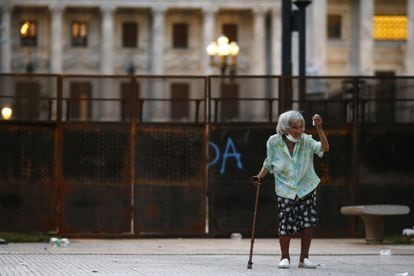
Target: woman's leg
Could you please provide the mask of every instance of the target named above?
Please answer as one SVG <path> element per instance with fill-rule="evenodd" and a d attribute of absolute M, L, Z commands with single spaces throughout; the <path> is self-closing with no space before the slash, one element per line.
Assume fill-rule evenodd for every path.
<path fill-rule="evenodd" d="M 313 229 L 310 227 L 302 230 L 301 235 L 301 247 L 300 262 L 303 262 L 304 258 L 309 258 L 309 251 L 311 243 Z"/>
<path fill-rule="evenodd" d="M 303 198 L 301 200 L 299 204 L 299 211 L 301 219 L 300 224 L 302 229 L 301 232 L 301 247 L 300 262 L 303 262 L 304 258 L 309 258 L 309 251 L 311 243 L 313 231 L 314 227 L 318 224 L 318 215 L 316 205 L 316 189 L 310 193 Z"/>
<path fill-rule="evenodd" d="M 290 256 L 289 252 L 290 242 L 291 237 L 287 235 L 282 235 L 284 236 L 279 236 L 279 240 L 281 251 L 281 259 L 287 258 L 290 262 Z"/>
<path fill-rule="evenodd" d="M 291 224 L 293 214 L 292 214 L 294 207 L 294 200 L 283 198 L 278 196 L 277 199 L 278 203 L 279 217 L 279 226 L 278 230 L 279 240 L 281 251 L 281 259 L 288 259 L 290 263 L 290 258 L 289 249 L 290 245 L 291 233 L 293 233 L 293 227 Z"/>

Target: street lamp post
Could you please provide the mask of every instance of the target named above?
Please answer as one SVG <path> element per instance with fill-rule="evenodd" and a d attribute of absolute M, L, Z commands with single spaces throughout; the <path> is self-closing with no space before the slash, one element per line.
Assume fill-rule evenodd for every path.
<path fill-rule="evenodd" d="M 306 73 L 306 7 L 313 1 L 309 0 L 294 0 L 293 3 L 298 9 L 292 11 L 292 0 L 282 0 L 282 76 L 287 77 L 284 78 L 282 83 L 283 89 L 283 96 L 280 102 L 280 110 L 286 110 L 291 109 L 292 101 L 292 61 L 291 57 L 292 53 L 291 47 L 292 45 L 291 36 L 293 31 L 298 31 L 299 35 L 299 97 L 300 109 L 304 109 L 304 102 L 306 94 L 306 81 L 305 77 Z"/>
<path fill-rule="evenodd" d="M 282 76 L 286 77 L 292 77 L 292 40 L 291 36 L 292 28 L 292 9 L 291 0 L 282 0 L 282 41 L 281 56 L 282 64 L 281 70 Z"/>
<path fill-rule="evenodd" d="M 291 0 L 282 0 L 282 38 L 281 59 L 282 63 L 281 72 L 282 76 L 281 81 L 281 85 L 282 91 L 279 102 L 279 112 L 290 110 L 292 105 L 292 78 L 292 40 L 291 36 L 292 28 L 292 7 Z"/>
<path fill-rule="evenodd" d="M 228 69 L 229 71 L 229 75 L 234 76 L 236 71 L 237 57 L 239 53 L 240 49 L 237 43 L 233 41 L 229 43 L 229 38 L 223 35 L 216 40 L 212 42 L 208 45 L 206 49 L 207 53 L 210 57 L 210 65 L 215 66 L 220 68 L 220 72 L 222 76 L 226 75 Z"/>
<path fill-rule="evenodd" d="M 212 42 L 208 45 L 206 49 L 207 53 L 210 57 L 210 65 L 215 66 L 220 68 L 221 79 L 221 83 L 220 87 L 221 95 L 223 96 L 226 89 L 224 76 L 228 73 L 230 77 L 230 79 L 235 76 L 236 72 L 237 59 L 240 49 L 237 43 L 233 41 L 229 43 L 229 38 L 223 35 L 216 40 Z M 222 102 L 221 108 L 222 112 L 221 114 L 224 119 L 228 115 L 229 109 L 225 107 L 229 104 L 229 99 L 225 97 L 220 99 L 225 102 Z M 217 109 L 218 101 L 216 100 L 214 101 L 215 111 L 215 116 L 217 116 Z M 210 109 L 210 104 L 208 108 Z"/>
<path fill-rule="evenodd" d="M 299 103 L 300 109 L 304 110 L 304 105 L 306 94 L 306 78 L 305 80 L 306 73 L 306 7 L 312 2 L 309 0 L 297 0 L 293 2 L 298 8 L 297 21 L 297 28 L 299 35 L 299 78 L 300 76 L 299 83 Z"/>
<path fill-rule="evenodd" d="M 299 73 L 300 76 L 304 76 L 306 73 L 306 7 L 313 1 L 307 0 L 297 0 L 293 2 L 297 7 L 298 8 L 297 25 L 297 30 L 299 34 Z"/>

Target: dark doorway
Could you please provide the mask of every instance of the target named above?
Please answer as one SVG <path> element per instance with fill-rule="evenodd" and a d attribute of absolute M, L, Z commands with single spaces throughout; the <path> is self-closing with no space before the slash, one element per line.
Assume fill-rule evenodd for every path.
<path fill-rule="evenodd" d="M 87 120 L 91 118 L 92 110 L 91 112 L 92 107 L 91 100 L 91 92 L 92 88 L 90 82 L 73 82 L 70 86 L 70 119 L 79 120 Z"/>
<path fill-rule="evenodd" d="M 395 100 L 394 102 L 395 96 L 395 73 L 391 71 L 378 71 L 374 73 L 378 78 L 378 84 L 375 90 L 376 108 L 375 107 L 376 113 L 376 122 L 385 123 L 393 123 L 395 119 Z"/>
<path fill-rule="evenodd" d="M 222 83 L 221 86 L 221 120 L 224 121 L 235 119 L 238 117 L 239 113 L 238 101 L 239 93 L 239 85 L 236 83 Z"/>
<path fill-rule="evenodd" d="M 171 118 L 177 120 L 179 120 L 184 119 L 189 117 L 189 84 L 187 83 L 175 83 L 171 84 L 171 100 L 172 98 L 171 107 Z"/>
<path fill-rule="evenodd" d="M 123 121 L 131 119 L 131 113 L 132 115 L 131 108 L 132 106 L 130 101 L 131 97 L 132 89 L 134 89 L 134 87 L 131 82 L 124 82 L 122 83 L 121 84 L 121 120 Z M 137 111 L 136 113 L 139 119 L 142 117 L 141 110 L 141 105 L 139 101 L 138 100 L 140 97 L 140 84 L 136 82 L 137 96 L 137 105 L 136 103 Z"/>
<path fill-rule="evenodd" d="M 16 98 L 17 96 L 16 102 L 16 106 L 15 115 L 17 119 L 24 120 L 34 120 L 38 119 L 40 111 L 40 99 L 39 101 L 40 93 L 40 85 L 38 82 L 30 81 L 25 81 L 23 82 L 17 82 L 15 88 Z"/>

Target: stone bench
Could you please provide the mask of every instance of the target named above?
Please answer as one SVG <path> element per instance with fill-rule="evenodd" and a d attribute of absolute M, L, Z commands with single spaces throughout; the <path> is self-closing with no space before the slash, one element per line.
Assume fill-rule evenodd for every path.
<path fill-rule="evenodd" d="M 340 212 L 344 215 L 357 215 L 361 217 L 364 223 L 365 229 L 365 238 L 368 243 L 382 243 L 384 236 L 384 216 L 398 215 L 402 215 L 410 213 L 410 207 L 403 205 L 356 205 L 354 206 L 345 206 L 341 208 Z"/>

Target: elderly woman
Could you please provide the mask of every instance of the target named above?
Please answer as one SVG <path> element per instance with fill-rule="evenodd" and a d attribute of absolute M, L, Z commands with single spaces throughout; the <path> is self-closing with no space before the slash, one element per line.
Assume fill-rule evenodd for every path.
<path fill-rule="evenodd" d="M 314 153 L 322 158 L 323 152 L 329 151 L 329 146 L 327 138 L 322 127 L 322 117 L 317 114 L 313 116 L 313 123 L 319 135 L 320 142 L 313 139 L 312 136 L 304 133 L 305 123 L 303 116 L 299 112 L 291 110 L 280 115 L 278 121 L 276 129 L 277 134 L 271 136 L 267 142 L 267 155 L 262 168 L 258 174 L 253 178 L 254 185 L 260 185 L 261 181 L 269 171 L 274 175 L 275 184 L 275 188 L 279 213 L 279 227 L 278 232 L 282 256 L 278 266 L 280 268 L 289 268 L 290 262 L 289 248 L 291 236 L 299 232 L 301 236 L 301 251 L 299 263 L 299 267 L 304 268 L 316 268 L 316 265 L 310 261 L 308 255 L 312 237 L 312 228 L 318 224 L 318 216 L 316 208 L 316 189 L 320 181 L 314 170 L 313 161 Z"/>

